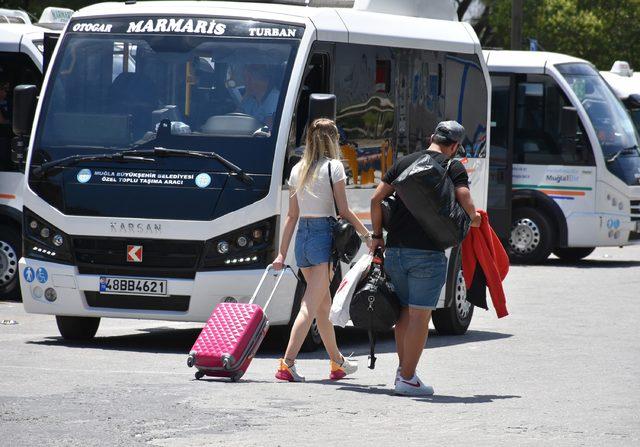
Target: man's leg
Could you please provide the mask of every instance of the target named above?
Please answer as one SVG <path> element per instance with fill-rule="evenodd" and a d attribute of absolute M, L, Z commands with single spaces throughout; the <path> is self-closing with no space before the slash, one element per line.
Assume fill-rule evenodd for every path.
<path fill-rule="evenodd" d="M 405 336 L 409 320 L 409 308 L 402 306 L 400 317 L 396 324 L 394 329 L 395 335 L 396 345 L 399 363 L 397 364 L 402 365 L 404 348 Z"/>
<path fill-rule="evenodd" d="M 429 309 L 422 309 L 413 307 L 409 307 L 407 312 L 408 316 L 408 321 L 404 336 L 403 355 L 401 365 L 401 375 L 404 379 L 409 380 L 415 375 L 416 368 L 423 350 L 425 346 L 428 335 L 428 329 L 432 311 Z"/>

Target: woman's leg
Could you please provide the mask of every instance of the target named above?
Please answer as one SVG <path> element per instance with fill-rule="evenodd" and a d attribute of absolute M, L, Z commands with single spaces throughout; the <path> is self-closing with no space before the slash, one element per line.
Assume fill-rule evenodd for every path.
<path fill-rule="evenodd" d="M 294 361 L 298 354 L 306 336 L 317 313 L 319 307 L 329 288 L 329 284 L 328 267 L 326 263 L 306 268 L 302 268 L 302 272 L 305 278 L 307 285 L 301 304 L 300 310 L 293 325 L 288 345 L 285 354 L 285 361 L 290 362 Z"/>
<path fill-rule="evenodd" d="M 329 316 L 331 305 L 331 299 L 329 290 L 328 289 L 318 309 L 316 316 L 316 321 L 320 335 L 326 350 L 329 355 L 330 359 L 339 364 L 342 364 L 342 355 L 339 350 L 337 344 L 334 326 L 332 322 L 329 320 Z"/>

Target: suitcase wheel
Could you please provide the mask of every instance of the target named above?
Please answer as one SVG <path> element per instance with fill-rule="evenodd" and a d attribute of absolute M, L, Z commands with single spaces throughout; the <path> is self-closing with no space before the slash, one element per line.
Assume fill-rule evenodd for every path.
<path fill-rule="evenodd" d="M 205 376 L 205 373 L 202 371 L 197 371 L 195 374 L 195 379 L 198 380 Z"/>
<path fill-rule="evenodd" d="M 231 376 L 231 381 L 234 382 L 238 382 L 240 379 L 244 374 L 244 373 L 245 372 L 241 371 L 235 374 L 236 375 Z"/>
<path fill-rule="evenodd" d="M 195 363 L 195 359 L 194 355 L 189 355 L 187 359 L 187 366 L 189 367 L 193 367 Z"/>

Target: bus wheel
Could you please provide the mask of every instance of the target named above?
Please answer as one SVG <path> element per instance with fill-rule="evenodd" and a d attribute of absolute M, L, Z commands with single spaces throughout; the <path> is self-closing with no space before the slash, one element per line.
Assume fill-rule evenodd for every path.
<path fill-rule="evenodd" d="M 572 247 L 570 248 L 557 248 L 553 250 L 553 253 L 559 258 L 564 261 L 569 262 L 577 262 L 591 254 L 595 249 L 595 247 Z"/>
<path fill-rule="evenodd" d="M 472 319 L 474 307 L 467 299 L 467 291 L 461 268 L 458 272 L 455 278 L 455 283 L 451 284 L 451 287 L 448 286 L 448 292 L 453 294 L 450 305 L 444 308 L 435 310 L 432 317 L 434 326 L 439 334 L 444 335 L 463 335 L 467 330 Z"/>
<path fill-rule="evenodd" d="M 514 209 L 508 251 L 512 263 L 532 264 L 539 263 L 547 259 L 551 252 L 553 244 L 553 235 L 551 225 L 546 215 L 531 207 L 522 207 Z"/>
<path fill-rule="evenodd" d="M 92 339 L 95 335 L 98 329 L 101 318 L 92 317 L 56 316 L 57 325 L 60 333 L 65 340 L 78 341 L 86 341 Z"/>
<path fill-rule="evenodd" d="M 18 262 L 21 256 L 21 235 L 14 227 L 5 225 L 0 225 L 0 299 L 16 300 L 20 300 L 20 292 L 18 268 Z"/>

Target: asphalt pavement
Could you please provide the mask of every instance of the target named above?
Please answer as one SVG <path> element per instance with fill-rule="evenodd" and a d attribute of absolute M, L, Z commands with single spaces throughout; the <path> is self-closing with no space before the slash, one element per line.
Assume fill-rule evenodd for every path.
<path fill-rule="evenodd" d="M 432 330 L 418 371 L 423 379 L 435 387 L 436 396 L 416 399 L 394 396 L 392 386 L 396 365 L 393 339 L 389 334 L 379 344 L 376 370 L 366 369 L 367 336 L 351 327 L 337 333 L 344 354 L 355 353 L 362 369 L 352 378 L 336 382 L 328 381 L 328 361 L 323 351 L 302 355 L 298 364 L 308 383 L 277 383 L 274 378 L 283 334 L 272 332 L 246 375 L 238 384 L 216 379 L 193 380 L 193 369 L 186 368 L 186 355 L 198 333 L 198 324 L 132 320 L 103 320 L 94 342 L 73 345 L 60 339 L 52 316 L 25 314 L 20 303 L 0 302 L 0 446 L 140 446 L 252 446 L 327 445 L 331 446 L 424 445 L 570 445 L 625 446 L 640 445 L 640 355 L 638 322 L 640 315 L 640 247 L 620 249 L 599 249 L 583 262 L 568 265 L 552 258 L 543 266 L 514 266 L 505 282 L 510 316 L 498 320 L 493 311 L 476 310 L 470 330 L 464 336 L 439 336 Z"/>

